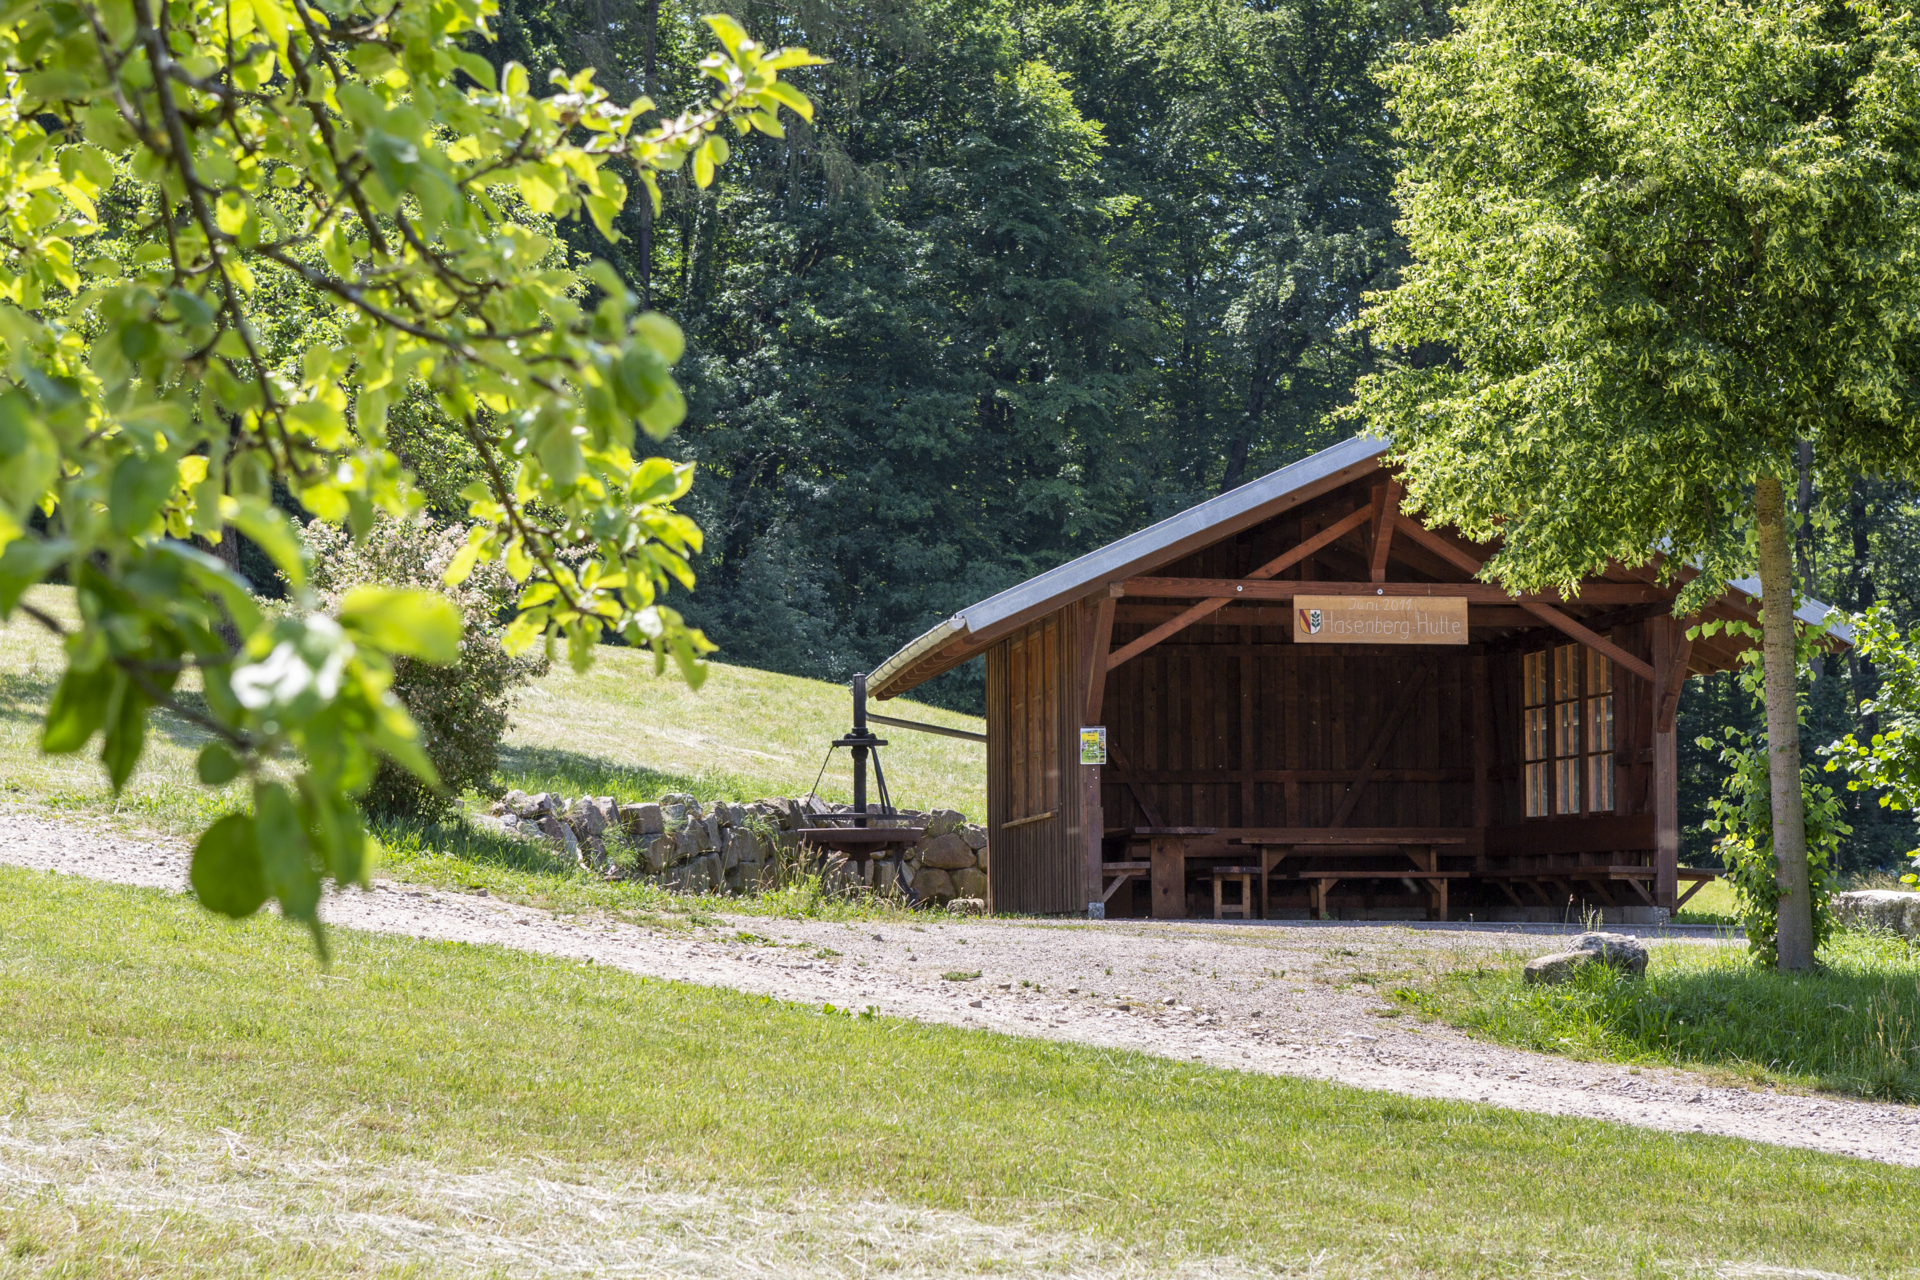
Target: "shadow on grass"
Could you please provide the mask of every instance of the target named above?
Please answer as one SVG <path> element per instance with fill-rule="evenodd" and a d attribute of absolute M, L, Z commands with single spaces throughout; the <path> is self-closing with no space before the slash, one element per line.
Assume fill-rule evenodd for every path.
<path fill-rule="evenodd" d="M 423 822 L 405 819 L 373 819 L 368 826 L 390 855 L 401 860 L 436 856 L 515 874 L 571 878 L 580 874 L 576 863 L 559 856 L 544 843 L 473 828 L 457 817 L 445 822 Z"/>
<path fill-rule="evenodd" d="M 692 793 L 701 799 L 751 799 L 751 785 L 731 774 L 704 771 L 697 775 L 667 772 L 640 766 L 621 765 L 604 758 L 552 748 L 503 746 L 499 754 L 498 776 L 503 785 L 501 789 L 517 788 L 530 793 L 550 791 L 572 798 L 583 795 L 614 796 L 622 804 L 654 801 L 666 792 Z"/>
<path fill-rule="evenodd" d="M 1586 1058 L 1725 1069 L 1757 1081 L 1788 1083 L 1903 1102 L 1920 1102 L 1920 946 L 1889 935 L 1845 932 L 1821 949 L 1821 968 L 1809 975 L 1786 975 L 1758 966 L 1736 949 L 1658 954 L 1646 977 L 1636 980 L 1593 965 L 1562 986 L 1524 986 L 1515 967 L 1454 970 L 1425 988 L 1402 988 L 1394 997 L 1479 1036 L 1529 1049 Z"/>
<path fill-rule="evenodd" d="M 0 720 L 18 720 L 38 722 L 43 718 L 57 681 L 55 675 L 23 674 L 0 674 Z"/>

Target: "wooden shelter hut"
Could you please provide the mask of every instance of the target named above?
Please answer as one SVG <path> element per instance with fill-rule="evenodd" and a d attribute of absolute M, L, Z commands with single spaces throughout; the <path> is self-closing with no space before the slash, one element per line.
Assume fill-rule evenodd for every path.
<path fill-rule="evenodd" d="M 1398 514 L 1400 483 L 1382 461 L 1385 441 L 1353 438 L 1047 572 L 954 615 L 901 649 L 867 678 L 870 695 L 888 699 L 981 654 L 986 661 L 989 875 L 994 909 L 1011 912 L 1278 917 L 1556 919 L 1596 907 L 1611 920 L 1648 921 L 1680 906 L 1711 873 L 1680 868 L 1675 712 L 1685 678 L 1731 667 L 1748 640 L 1723 633 L 1688 641 L 1689 625 L 1710 618 L 1758 621 L 1757 581 L 1732 582 L 1696 619 L 1672 616 L 1677 587 L 1660 585 L 1652 568 L 1620 566 L 1583 581 L 1577 593 L 1517 595 L 1473 578 L 1493 548 Z M 1827 609 L 1811 603 L 1800 614 L 1817 621 Z"/>

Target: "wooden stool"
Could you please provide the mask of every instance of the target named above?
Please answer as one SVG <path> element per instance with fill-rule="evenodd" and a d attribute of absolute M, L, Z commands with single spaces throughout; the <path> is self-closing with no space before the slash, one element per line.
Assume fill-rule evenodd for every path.
<path fill-rule="evenodd" d="M 1264 881 L 1264 869 L 1259 866 L 1225 866 L 1212 869 L 1213 887 L 1214 919 L 1223 919 L 1226 913 L 1237 911 L 1243 920 L 1254 919 L 1255 881 Z M 1223 884 L 1230 880 L 1238 880 L 1241 886 L 1240 900 L 1238 904 L 1224 902 Z"/>

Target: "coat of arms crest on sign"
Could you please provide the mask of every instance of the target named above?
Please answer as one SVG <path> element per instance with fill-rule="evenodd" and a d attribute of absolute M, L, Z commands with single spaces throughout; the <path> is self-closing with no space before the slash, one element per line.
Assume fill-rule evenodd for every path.
<path fill-rule="evenodd" d="M 1323 624 L 1323 615 L 1321 610 L 1317 608 L 1302 608 L 1299 612 L 1302 626 L 1308 634 L 1320 634 Z"/>

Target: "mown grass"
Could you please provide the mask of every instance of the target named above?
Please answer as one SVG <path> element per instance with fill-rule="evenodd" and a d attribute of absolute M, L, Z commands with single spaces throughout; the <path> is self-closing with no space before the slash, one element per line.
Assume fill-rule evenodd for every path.
<path fill-rule="evenodd" d="M 1905 939 L 1848 930 L 1835 935 L 1820 952 L 1818 972 L 1792 976 L 1757 966 L 1743 948 L 1656 945 L 1645 978 L 1625 978 L 1596 965 L 1559 987 L 1527 986 L 1521 979 L 1521 960 L 1453 969 L 1392 992 L 1399 1002 L 1481 1037 L 1519 1047 L 1587 1059 L 1706 1068 L 1756 1083 L 1841 1092 L 1911 1102 L 1920 1101 L 1920 948 Z"/>
<path fill-rule="evenodd" d="M 245 1149 L 245 1167 L 161 1158 L 157 1176 L 182 1193 L 240 1185 L 272 1204 L 281 1173 L 305 1163 L 353 1172 L 428 1165 L 451 1176 L 532 1163 L 550 1180 L 735 1189 L 760 1204 L 798 1196 L 833 1210 L 862 1196 L 1137 1247 L 1172 1273 L 1182 1260 L 1223 1255 L 1326 1275 L 1690 1274 L 1727 1264 L 1815 1267 L 1861 1276 L 1913 1275 L 1920 1252 L 1920 1179 L 1911 1171 L 1799 1151 L 1221 1071 L 1144 1056 L 873 1018 L 855 1018 L 519 953 L 335 931 L 332 970 L 316 969 L 307 936 L 268 919 L 227 926 L 180 897 L 0 868 L 0 1096 L 19 1117 L 39 1110 L 86 1116 L 102 1141 L 155 1130 Z M 288 1245 L 270 1211 L 245 1231 L 187 1208 L 133 1215 L 101 1201 L 111 1180 L 103 1166 L 86 1172 L 96 1190 L 0 1191 L 0 1274 L 328 1276 L 385 1272 L 360 1258 L 369 1228 L 343 1213 L 336 1237 L 307 1252 Z M 370 1192 L 342 1207 L 388 1223 L 407 1206 Z"/>
<path fill-rule="evenodd" d="M 1738 926 L 1740 922 L 1737 906 L 1731 886 L 1723 877 L 1703 885 L 1673 917 L 1674 923 Z"/>

